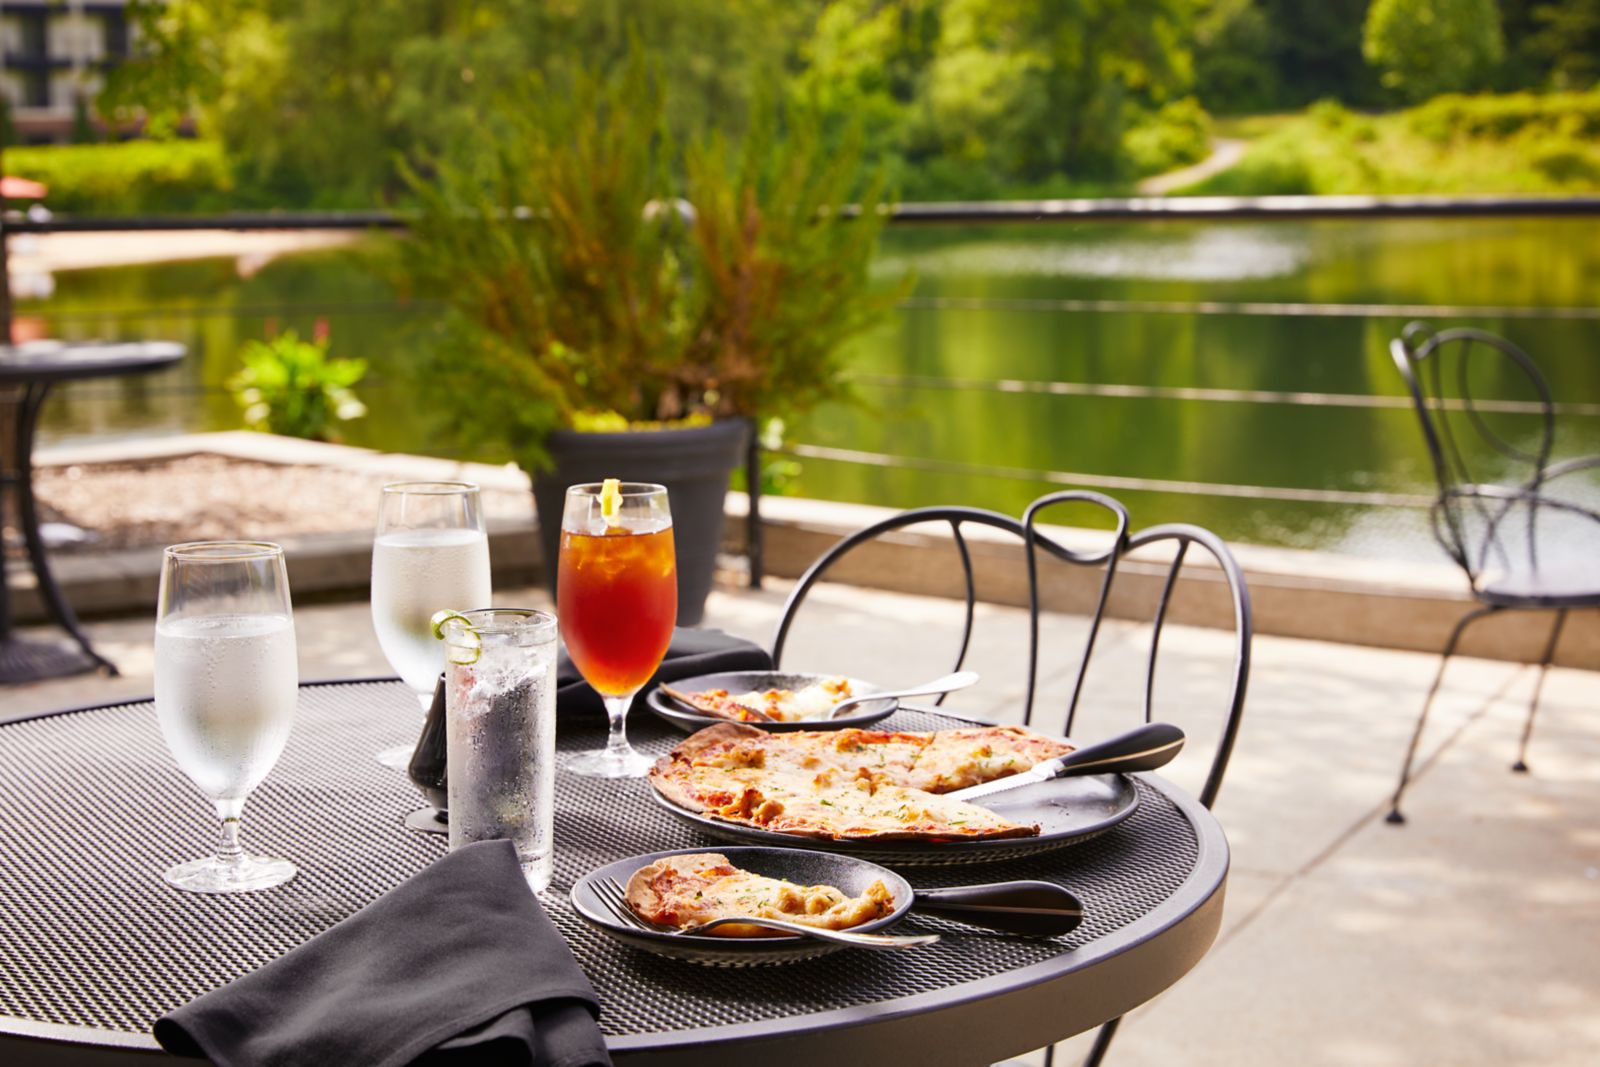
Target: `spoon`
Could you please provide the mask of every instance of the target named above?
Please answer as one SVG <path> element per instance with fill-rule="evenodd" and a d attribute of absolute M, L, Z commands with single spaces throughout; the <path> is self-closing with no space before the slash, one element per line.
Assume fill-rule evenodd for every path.
<path fill-rule="evenodd" d="M 935 695 L 954 691 L 969 687 L 979 681 L 979 673 L 964 669 L 922 684 L 897 690 L 879 691 L 851 696 L 837 703 L 825 713 L 815 717 L 822 720 L 828 720 L 838 717 L 841 712 L 863 703 L 887 699 L 897 699 L 905 697 Z"/>

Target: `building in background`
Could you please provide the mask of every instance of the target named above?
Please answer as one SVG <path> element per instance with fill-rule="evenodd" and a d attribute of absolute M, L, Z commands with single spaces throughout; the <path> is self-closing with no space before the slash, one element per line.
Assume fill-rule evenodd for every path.
<path fill-rule="evenodd" d="M 129 30 L 125 0 L 0 0 L 0 92 L 8 104 L 14 138 L 21 143 L 68 142 L 88 124 L 100 125 L 93 112 L 93 101 L 105 83 L 105 73 L 129 55 Z"/>

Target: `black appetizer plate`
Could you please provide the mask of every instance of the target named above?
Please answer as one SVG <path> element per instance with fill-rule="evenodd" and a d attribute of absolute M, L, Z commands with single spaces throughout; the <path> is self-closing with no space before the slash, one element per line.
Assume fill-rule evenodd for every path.
<path fill-rule="evenodd" d="M 687 693 L 723 688 L 733 694 L 776 688 L 796 690 L 840 676 L 836 675 L 767 671 L 742 671 L 711 674 L 670 682 L 672 688 Z M 880 721 L 897 710 L 898 702 L 893 698 L 865 701 L 841 718 L 826 720 L 804 720 L 792 722 L 751 722 L 746 725 L 777 732 L 838 729 L 862 726 Z M 729 720 L 692 710 L 653 688 L 646 696 L 645 704 L 657 715 L 678 728 L 690 733 Z M 869 694 L 883 688 L 852 678 L 850 682 L 853 694 Z"/>
<path fill-rule="evenodd" d="M 890 915 L 850 929 L 860 932 L 878 931 L 898 921 L 911 908 L 914 892 L 904 878 L 885 868 L 856 857 L 800 849 L 743 846 L 682 849 L 637 855 L 594 869 L 574 884 L 569 898 L 580 917 L 620 941 L 649 952 L 695 964 L 720 967 L 751 967 L 795 962 L 829 954 L 846 946 L 793 935 L 746 938 L 675 934 L 633 927 L 616 918 L 597 896 L 593 883 L 608 876 L 625 888 L 633 872 L 663 857 L 708 852 L 724 854 L 734 866 L 754 873 L 806 885 L 831 885 L 852 896 L 862 893 L 876 880 L 881 880 L 893 896 L 896 906 Z"/>
<path fill-rule="evenodd" d="M 790 835 L 736 823 L 681 807 L 657 792 L 656 800 L 679 818 L 723 840 L 779 848 L 820 850 L 892 866 L 924 866 L 998 862 L 1060 849 L 1101 834 L 1131 816 L 1139 805 L 1138 793 L 1133 781 L 1123 774 L 1063 778 L 1025 786 L 981 800 L 980 805 L 1017 823 L 1041 825 L 1040 836 L 967 841 L 837 841 Z"/>

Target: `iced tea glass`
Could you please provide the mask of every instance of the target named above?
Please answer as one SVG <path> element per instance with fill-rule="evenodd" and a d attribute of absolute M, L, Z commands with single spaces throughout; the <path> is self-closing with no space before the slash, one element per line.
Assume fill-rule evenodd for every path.
<path fill-rule="evenodd" d="M 671 641 L 677 613 L 675 549 L 667 491 L 662 485 L 623 482 L 614 515 L 605 515 L 600 482 L 569 487 L 567 491 L 562 525 L 557 587 L 557 609 L 562 637 L 574 665 L 602 698 L 610 721 L 607 747 L 579 754 L 565 764 L 566 769 L 581 775 L 612 778 L 639 777 L 647 773 L 652 761 L 629 746 L 625 731 L 626 716 L 633 698 L 657 670 Z"/>

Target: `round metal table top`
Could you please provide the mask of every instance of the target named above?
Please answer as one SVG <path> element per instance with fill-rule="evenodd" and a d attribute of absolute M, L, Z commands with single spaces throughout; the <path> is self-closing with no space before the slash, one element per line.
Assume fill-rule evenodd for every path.
<path fill-rule="evenodd" d="M 211 808 L 168 757 L 149 701 L 48 714 L 0 726 L 0 823 L 6 830 L 0 873 L 0 1061 L 24 1051 L 35 1061 L 114 1062 L 159 1053 L 149 1032 L 158 1016 L 281 955 L 377 898 L 443 854 L 445 840 L 401 827 L 421 798 L 405 777 L 374 762 L 377 749 L 412 737 L 420 724 L 414 695 L 395 681 L 303 685 L 295 730 L 280 761 L 244 809 L 244 842 L 248 849 L 289 857 L 300 869 L 293 882 L 263 893 L 209 896 L 172 891 L 159 878 L 164 867 L 206 853 L 216 832 Z M 646 782 L 585 779 L 562 772 L 556 781 L 556 881 L 540 898 L 600 996 L 600 1026 L 620 1063 L 667 1063 L 760 1057 L 769 1065 L 835 1056 L 854 1063 L 876 1054 L 931 1064 L 992 1062 L 1085 1030 L 1143 1003 L 1176 981 L 1204 955 L 1218 931 L 1228 864 L 1227 841 L 1210 813 L 1158 776 L 1135 776 L 1141 805 L 1130 819 L 1100 836 L 1056 852 L 992 864 L 904 868 L 913 885 L 933 887 L 1035 877 L 1067 885 L 1085 903 L 1085 922 L 1069 935 L 1038 940 L 989 932 L 913 912 L 896 930 L 941 932 L 935 946 L 897 953 L 846 951 L 788 966 L 719 971 L 665 959 L 622 945 L 580 920 L 565 896 L 577 877 L 606 862 L 647 851 L 717 845 L 652 801 Z M 604 738 L 602 715 L 561 713 L 557 745 L 566 751 L 598 746 Z M 641 750 L 661 754 L 683 737 L 648 714 L 630 716 L 630 731 Z M 965 724 L 946 714 L 904 708 L 885 723 L 888 729 L 930 729 Z"/>
<path fill-rule="evenodd" d="M 0 345 L 0 384 L 47 383 L 77 379 L 155 371 L 176 363 L 186 355 L 186 347 L 178 342 L 159 341 L 118 342 L 42 340 L 15 345 Z"/>

